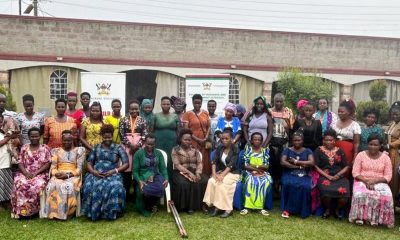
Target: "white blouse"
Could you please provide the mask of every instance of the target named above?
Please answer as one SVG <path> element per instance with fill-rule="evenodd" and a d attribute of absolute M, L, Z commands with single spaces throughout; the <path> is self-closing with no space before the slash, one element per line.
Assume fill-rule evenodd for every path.
<path fill-rule="evenodd" d="M 353 122 L 348 126 L 344 128 L 338 128 L 337 126 L 337 122 L 336 122 L 331 126 L 333 130 L 335 130 L 337 134 L 338 139 L 343 140 L 353 140 L 354 135 L 359 134 L 361 134 L 361 128 L 359 124 L 355 121 L 351 121 Z"/>

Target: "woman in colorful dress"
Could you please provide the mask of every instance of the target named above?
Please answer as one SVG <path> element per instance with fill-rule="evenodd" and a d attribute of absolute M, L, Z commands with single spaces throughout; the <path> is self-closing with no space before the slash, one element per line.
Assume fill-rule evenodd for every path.
<path fill-rule="evenodd" d="M 157 204 L 162 196 L 163 197 L 165 193 L 165 189 L 168 185 L 168 176 L 167 171 L 162 153 L 159 150 L 155 149 L 156 141 L 154 134 L 147 134 L 145 140 L 144 148 L 139 149 L 134 155 L 133 177 L 137 181 L 136 192 L 136 207 L 137 211 L 147 217 L 156 212 L 157 210 Z"/>
<path fill-rule="evenodd" d="M 41 198 L 41 206 L 40 217 L 43 218 L 66 220 L 76 214 L 80 216 L 80 198 L 78 198 L 80 192 L 82 180 L 81 174 L 85 158 L 85 149 L 82 147 L 74 147 L 74 142 L 73 132 L 69 130 L 65 130 L 61 133 L 62 139 L 62 147 L 53 149 L 52 154 L 52 161 L 50 169 L 51 178 Z"/>
<path fill-rule="evenodd" d="M 46 186 L 49 179 L 48 171 L 51 163 L 51 153 L 49 148 L 45 145 L 40 144 L 40 128 L 32 127 L 27 133 L 29 138 L 30 144 L 23 145 L 21 149 L 18 161 L 18 165 L 19 171 L 15 174 L 11 199 L 12 209 L 11 218 L 29 217 L 39 213 L 40 207 L 40 193 Z"/>
<path fill-rule="evenodd" d="M 345 154 L 341 149 L 335 146 L 335 141 L 337 136 L 335 130 L 329 129 L 324 132 L 323 141 L 323 146 L 316 149 L 314 153 L 315 161 L 315 170 L 319 173 L 319 177 L 317 185 L 320 193 L 320 197 L 325 210 L 322 216 L 324 218 L 328 218 L 331 214 L 333 207 L 332 200 L 337 199 L 336 207 L 334 211 L 336 217 L 343 219 L 342 210 L 345 207 L 349 200 L 350 196 L 350 189 L 349 181 L 346 177 L 349 168 Z"/>
<path fill-rule="evenodd" d="M 77 93 L 73 92 L 69 92 L 68 94 L 67 92 L 67 102 L 68 108 L 65 112 L 65 115 L 74 119 L 75 122 L 78 130 L 80 129 L 81 122 L 85 115 L 84 111 L 80 109 L 76 109 L 77 101 Z"/>
<path fill-rule="evenodd" d="M 129 103 L 129 112 L 128 116 L 121 118 L 119 126 L 119 134 L 122 140 L 121 144 L 123 148 L 126 152 L 128 156 L 128 168 L 122 173 L 123 177 L 124 186 L 126 190 L 127 195 L 127 199 L 132 200 L 133 196 L 130 191 L 132 186 L 132 162 L 133 156 L 137 150 L 142 147 L 143 140 L 147 133 L 147 128 L 145 120 L 140 116 L 140 103 L 136 100 L 131 100 Z"/>
<path fill-rule="evenodd" d="M 153 113 L 153 100 L 145 98 L 145 99 L 142 100 L 140 107 L 140 116 L 145 120 L 147 128 L 147 132 L 150 133 L 152 133 L 154 129 L 154 120 L 155 116 Z"/>
<path fill-rule="evenodd" d="M 215 135 L 219 138 L 223 130 L 228 127 L 232 129 L 233 133 L 233 144 L 239 144 L 240 142 L 240 138 L 242 134 L 242 132 L 240 120 L 237 116 L 236 118 L 235 116 L 237 112 L 236 109 L 236 105 L 228 102 L 225 106 L 224 108 L 225 114 L 224 116 L 220 116 L 217 123 L 217 127 L 215 131 Z"/>
<path fill-rule="evenodd" d="M 13 181 L 11 165 L 11 156 L 9 151 L 11 150 L 11 144 L 12 139 L 18 138 L 18 133 L 14 132 L 10 133 L 5 133 L 0 127 L 0 212 L 4 211 L 6 207 L 9 207 L 9 203 L 11 195 Z M 4 121 L 4 116 L 0 114 L 0 126 L 3 126 Z"/>
<path fill-rule="evenodd" d="M 124 188 L 121 172 L 125 171 L 128 167 L 128 158 L 123 148 L 118 144 L 113 143 L 112 139 L 114 130 L 112 125 L 105 124 L 101 128 L 101 135 L 103 139 L 102 143 L 94 146 L 88 158 L 86 167 L 88 171 L 86 174 L 82 189 L 82 206 L 81 213 L 93 221 L 100 219 L 114 220 L 123 214 L 125 209 L 125 204 L 126 192 Z"/>
<path fill-rule="evenodd" d="M 171 155 L 172 148 L 176 145 L 177 134 L 179 130 L 179 122 L 178 115 L 174 113 L 170 113 L 171 101 L 169 97 L 166 96 L 161 98 L 161 103 L 162 113 L 157 113 L 154 117 L 154 134 L 157 140 L 156 143 L 156 148 L 164 150 L 167 154 L 168 158 L 168 162 L 167 166 L 168 170 L 168 175 L 170 178 L 172 177 L 173 167 Z"/>
<path fill-rule="evenodd" d="M 329 111 L 328 106 L 329 103 L 327 99 L 325 98 L 320 98 L 318 101 L 318 110 L 313 116 L 315 119 L 320 121 L 322 126 L 322 133 L 323 133 L 328 129 L 332 126 L 331 125 L 337 121 L 337 115 L 331 111 Z"/>
<path fill-rule="evenodd" d="M 400 147 L 400 101 L 396 101 L 398 102 L 393 103 L 391 107 L 389 112 L 391 117 L 391 122 L 388 128 L 387 133 L 389 154 L 393 168 L 392 179 L 390 183 L 391 190 L 393 194 L 399 201 L 398 197 L 399 193 L 399 175 L 398 170 L 400 166 L 400 157 L 399 153 Z M 400 205 L 398 201 L 396 205 Z"/>
<path fill-rule="evenodd" d="M 103 122 L 102 109 L 101 104 L 98 102 L 93 102 L 93 103 L 90 107 L 90 115 L 89 117 L 84 119 L 81 124 L 80 135 L 80 140 L 83 146 L 87 149 L 87 153 L 88 153 L 92 150 L 94 146 L 101 143 L 102 141 L 102 137 L 100 133 L 101 127 L 103 126 Z"/>
<path fill-rule="evenodd" d="M 315 111 L 315 109 L 311 102 L 306 101 L 302 107 L 303 116 L 301 118 L 297 118 L 294 124 L 293 130 L 296 131 L 300 129 L 302 131 L 304 138 L 303 146 L 312 150 L 313 151 L 319 147 L 322 143 L 322 127 L 320 121 L 313 118 L 313 114 Z"/>
<path fill-rule="evenodd" d="M 248 144 L 250 145 L 251 141 L 250 137 L 253 133 L 257 132 L 261 134 L 263 139 L 262 147 L 264 148 L 268 146 L 272 138 L 273 124 L 271 114 L 268 109 L 271 106 L 267 102 L 266 98 L 263 96 L 259 96 L 253 100 L 253 106 L 250 112 L 245 115 L 243 123 L 243 130 L 244 136 Z"/>
<path fill-rule="evenodd" d="M 221 145 L 217 147 L 212 164 L 212 177 L 208 181 L 206 191 L 204 195 L 203 201 L 208 207 L 212 209 L 209 213 L 210 216 L 217 216 L 219 213 L 221 218 L 226 218 L 233 214 L 233 199 L 237 183 L 240 177 L 237 167 L 237 163 L 239 155 L 239 148 L 235 145 L 232 142 L 233 137 L 231 128 L 226 128 L 221 134 Z"/>
<path fill-rule="evenodd" d="M 44 127 L 44 114 L 38 112 L 34 112 L 34 98 L 31 94 L 27 94 L 22 97 L 24 110 L 26 111 L 23 113 L 19 113 L 15 116 L 15 120 L 17 121 L 19 128 L 21 132 L 20 137 L 21 135 L 21 143 L 22 145 L 31 143 L 28 136 L 28 130 L 34 127 L 35 127 L 40 129 L 40 133 L 43 133 Z"/>
<path fill-rule="evenodd" d="M 374 134 L 378 135 L 382 138 L 380 139 L 385 139 L 385 134 L 383 129 L 380 125 L 376 124 L 377 120 L 379 119 L 380 111 L 377 109 L 372 108 L 368 108 L 364 110 L 363 115 L 365 123 L 365 127 L 361 127 L 360 143 L 359 146 L 358 150 L 359 152 L 364 151 L 368 149 L 368 145 L 367 140 L 369 136 Z"/>
<path fill-rule="evenodd" d="M 209 155 L 209 149 L 213 146 L 205 146 L 208 139 L 210 128 L 209 115 L 207 111 L 201 109 L 203 99 L 200 94 L 193 94 L 192 99 L 193 107 L 194 109 L 183 114 L 182 118 L 185 128 L 191 129 L 193 133 L 192 137 L 192 141 L 193 147 L 197 149 L 202 153 L 203 169 L 203 174 L 210 176 L 211 172 L 211 165 Z"/>
<path fill-rule="evenodd" d="M 339 104 L 338 114 L 339 118 L 336 123 L 332 123 L 332 129 L 337 133 L 337 137 L 336 146 L 342 149 L 345 154 L 349 164 L 351 166 L 356 155 L 357 154 L 360 140 L 361 128 L 359 124 L 352 119 L 355 113 L 355 103 L 350 99 L 348 99 Z"/>
<path fill-rule="evenodd" d="M 174 191 L 171 191 L 173 201 L 178 210 L 187 211 L 190 215 L 196 210 L 201 209 L 202 205 L 202 201 L 207 184 L 208 178 L 202 174 L 202 161 L 200 153 L 198 150 L 192 147 L 192 130 L 184 128 L 180 130 L 178 138 L 178 145 L 172 149 L 172 160 L 174 167 L 171 180 L 171 187 Z"/>
<path fill-rule="evenodd" d="M 122 104 L 120 100 L 118 99 L 113 99 L 111 103 L 112 110 L 112 114 L 105 117 L 104 119 L 104 123 L 106 124 L 110 124 L 112 125 L 114 129 L 113 138 L 113 142 L 117 144 L 120 144 L 121 142 L 121 138 L 119 134 L 119 124 L 120 120 L 122 117 L 121 112 Z"/>
<path fill-rule="evenodd" d="M 293 146 L 285 149 L 282 154 L 281 163 L 283 168 L 283 172 L 281 180 L 282 185 L 280 206 L 281 208 L 283 218 L 289 218 L 289 214 L 298 214 L 303 218 L 308 217 L 311 213 L 311 193 L 312 183 L 309 174 L 310 169 L 314 166 L 314 161 L 313 152 L 309 149 L 303 147 L 303 143 L 304 137 L 300 130 L 293 134 L 292 141 Z"/>
<path fill-rule="evenodd" d="M 383 153 L 380 151 L 383 141 L 378 135 L 371 135 L 368 139 L 368 150 L 359 153 L 354 161 L 352 173 L 354 178 L 353 193 L 351 208 L 349 215 L 349 222 L 355 222 L 361 225 L 367 222 L 373 226 L 384 225 L 390 228 L 394 226 L 395 221 L 394 214 L 394 206 L 392 194 L 389 185 L 388 185 L 392 177 L 392 168 L 391 161 L 388 155 Z"/>
<path fill-rule="evenodd" d="M 239 213 L 243 215 L 248 214 L 248 209 L 252 209 L 259 210 L 262 215 L 266 216 L 270 215 L 266 209 L 268 208 L 266 203 L 272 193 L 272 178 L 268 172 L 269 164 L 269 149 L 264 147 L 263 146 L 263 136 L 260 132 L 255 132 L 251 134 L 250 139 L 251 146 L 247 147 L 244 154 L 244 169 L 246 170 L 244 173 L 244 199 L 245 197 L 244 205 L 245 209 L 244 209 Z"/>
<path fill-rule="evenodd" d="M 56 117 L 50 117 L 45 120 L 45 125 L 43 139 L 43 143 L 48 145 L 51 149 L 61 147 L 62 145 L 61 133 L 65 130 L 72 130 L 74 133 L 77 129 L 75 121 L 71 118 L 65 115 L 67 102 L 63 99 L 57 99 L 55 102 L 55 109 L 57 113 Z"/>

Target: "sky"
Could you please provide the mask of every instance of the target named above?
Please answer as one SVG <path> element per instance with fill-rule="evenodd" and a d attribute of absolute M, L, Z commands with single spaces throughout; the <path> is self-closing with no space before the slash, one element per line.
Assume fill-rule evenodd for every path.
<path fill-rule="evenodd" d="M 400 0 L 394 0 L 253 0 L 144 0 L 39 0 L 39 16 L 67 18 L 73 18 L 151 23 L 218 27 L 283 31 L 296 32 L 304 32 L 351 35 L 376 36 L 400 38 Z M 18 14 L 18 0 L 0 0 L 0 14 Z M 32 0 L 22 0 L 22 13 Z"/>

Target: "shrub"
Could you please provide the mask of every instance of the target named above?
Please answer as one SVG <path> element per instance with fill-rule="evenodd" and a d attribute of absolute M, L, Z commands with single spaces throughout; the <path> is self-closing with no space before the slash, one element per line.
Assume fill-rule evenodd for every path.
<path fill-rule="evenodd" d="M 16 111 L 16 104 L 14 100 L 13 102 L 13 98 L 11 92 L 7 90 L 2 86 L 0 86 L 0 93 L 5 95 L 6 97 L 6 104 L 5 109 L 11 111 Z"/>
<path fill-rule="evenodd" d="M 376 80 L 372 82 L 369 87 L 369 95 L 373 102 L 374 101 L 382 101 L 385 99 L 386 95 L 386 88 L 387 88 L 385 80 Z"/>
<path fill-rule="evenodd" d="M 285 105 L 295 111 L 297 111 L 296 106 L 297 101 L 301 99 L 307 99 L 314 102 L 323 97 L 331 100 L 333 96 L 333 86 L 330 82 L 323 79 L 319 74 L 315 73 L 308 75 L 304 74 L 302 70 L 298 68 L 287 68 L 278 74 L 277 85 L 277 90 L 285 95 Z"/>

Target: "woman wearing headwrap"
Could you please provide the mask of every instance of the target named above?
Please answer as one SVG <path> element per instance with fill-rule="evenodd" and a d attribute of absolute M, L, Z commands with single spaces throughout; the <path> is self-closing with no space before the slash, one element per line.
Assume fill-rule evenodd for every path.
<path fill-rule="evenodd" d="M 267 102 L 266 98 L 263 96 L 259 96 L 253 100 L 253 105 L 252 109 L 248 112 L 244 118 L 243 125 L 243 130 L 244 136 L 246 140 L 250 145 L 250 138 L 249 138 L 252 134 L 257 132 L 262 135 L 263 142 L 261 146 L 264 148 L 268 146 L 271 140 L 272 136 L 273 128 L 273 124 L 271 115 L 268 109 L 271 106 Z"/>
<path fill-rule="evenodd" d="M 180 127 L 183 127 L 184 123 L 182 117 L 183 119 L 183 115 L 186 111 L 186 103 L 184 99 L 175 96 L 171 96 L 172 105 L 170 106 L 175 110 L 175 114 L 177 114 L 180 121 Z"/>
<path fill-rule="evenodd" d="M 217 129 L 216 127 L 215 133 L 218 137 L 219 138 L 224 129 L 228 127 L 232 128 L 232 130 L 233 144 L 234 144 L 238 143 L 242 134 L 242 131 L 240 122 L 239 118 L 235 117 L 236 113 L 237 115 L 236 105 L 232 103 L 229 102 L 224 106 L 225 116 L 223 116 L 219 117 L 217 124 Z"/>
<path fill-rule="evenodd" d="M 146 99 L 146 98 L 142 100 L 140 107 L 140 116 L 146 121 L 147 129 L 148 133 L 152 133 L 154 129 L 154 117 L 155 115 L 153 113 L 153 100 L 151 99 Z"/>
<path fill-rule="evenodd" d="M 296 105 L 297 111 L 298 109 L 298 114 L 296 118 L 296 120 L 299 119 L 305 118 L 304 117 L 303 107 L 308 104 L 308 100 L 304 99 L 302 99 L 298 101 Z"/>

